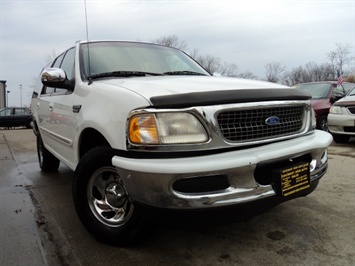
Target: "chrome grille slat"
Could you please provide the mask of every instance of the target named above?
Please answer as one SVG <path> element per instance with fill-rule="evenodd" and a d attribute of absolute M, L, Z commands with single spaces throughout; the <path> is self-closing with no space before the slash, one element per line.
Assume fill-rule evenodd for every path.
<path fill-rule="evenodd" d="M 228 141 L 236 142 L 241 141 L 254 141 L 261 140 L 294 134 L 300 132 L 303 128 L 304 112 L 305 114 L 304 106 L 285 106 L 281 107 L 270 107 L 242 110 L 233 110 L 223 111 L 217 115 L 217 118 L 220 130 L 224 138 Z M 279 123 L 274 125 L 267 125 L 265 121 L 271 117 L 279 117 Z"/>

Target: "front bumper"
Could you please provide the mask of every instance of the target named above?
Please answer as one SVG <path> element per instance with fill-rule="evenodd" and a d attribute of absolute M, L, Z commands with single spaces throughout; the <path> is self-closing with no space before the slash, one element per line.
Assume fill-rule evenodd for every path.
<path fill-rule="evenodd" d="M 252 148 L 210 155 L 184 158 L 154 159 L 136 159 L 114 156 L 112 162 L 116 168 L 133 202 L 156 207 L 175 209 L 195 209 L 222 206 L 229 206 L 241 203 L 246 203 L 274 196 L 275 192 L 271 184 L 260 184 L 254 176 L 256 169 L 261 165 L 270 165 L 302 156 L 308 156 L 310 160 L 310 175 L 311 183 L 319 179 L 325 174 L 327 167 L 327 148 L 332 141 L 331 135 L 325 132 L 316 130 L 314 134 L 298 138 Z M 228 182 L 228 187 L 219 188 L 215 190 L 184 192 L 177 190 L 175 184 L 182 180 L 191 180 L 198 184 L 200 180 L 218 179 L 219 176 Z"/>
<path fill-rule="evenodd" d="M 340 134 L 352 136 L 355 136 L 355 116 L 353 115 L 349 115 L 329 114 L 328 117 L 328 125 L 329 131 L 333 134 Z M 347 130 L 344 129 L 346 128 Z"/>

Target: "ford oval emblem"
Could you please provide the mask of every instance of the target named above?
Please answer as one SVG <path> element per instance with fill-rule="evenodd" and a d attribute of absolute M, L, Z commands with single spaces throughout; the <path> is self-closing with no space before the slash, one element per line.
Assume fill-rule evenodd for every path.
<path fill-rule="evenodd" d="M 270 126 L 276 125 L 280 123 L 280 118 L 279 118 L 275 116 L 270 116 L 272 117 L 268 117 L 265 121 L 266 124 Z"/>

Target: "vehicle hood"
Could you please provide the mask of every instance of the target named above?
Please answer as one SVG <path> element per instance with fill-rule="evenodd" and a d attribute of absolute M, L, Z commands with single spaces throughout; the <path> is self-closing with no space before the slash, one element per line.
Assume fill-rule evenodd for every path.
<path fill-rule="evenodd" d="M 346 96 L 337 101 L 334 105 L 340 106 L 344 106 L 355 105 L 355 95 L 351 95 L 353 96 Z"/>
<path fill-rule="evenodd" d="M 222 77 L 200 76 L 161 76 L 157 77 L 143 77 L 135 78 L 113 79 L 94 81 L 96 83 L 100 82 L 117 86 L 133 91 L 148 99 L 152 97 L 185 93 L 200 92 L 205 92 L 225 90 L 251 89 L 272 88 L 288 88 L 288 87 L 277 84 L 267 82 L 243 79 Z"/>
<path fill-rule="evenodd" d="M 286 92 L 285 89 L 291 90 L 291 93 L 302 94 L 291 88 L 281 85 L 268 82 L 226 77 L 196 76 L 159 76 L 157 77 L 150 77 L 128 78 L 120 79 L 118 78 L 94 81 L 96 86 L 115 87 L 129 91 L 139 95 L 147 100 L 152 106 L 161 107 L 175 107 L 192 106 L 198 104 L 210 105 L 211 104 L 230 103 L 238 101 L 250 101 L 262 94 L 264 99 L 268 98 L 268 100 L 284 99 L 290 92 Z M 254 90 L 252 93 L 250 90 Z"/>
<path fill-rule="evenodd" d="M 323 99 L 313 99 L 311 100 L 312 106 L 315 110 L 322 108 L 323 108 L 324 105 L 326 105 L 330 107 L 331 103 L 330 103 L 329 99 L 325 98 Z"/>

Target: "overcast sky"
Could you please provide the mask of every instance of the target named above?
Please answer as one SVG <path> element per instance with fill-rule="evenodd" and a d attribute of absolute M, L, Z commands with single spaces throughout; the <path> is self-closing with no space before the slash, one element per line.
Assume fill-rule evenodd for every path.
<path fill-rule="evenodd" d="M 327 53 L 336 48 L 336 43 L 348 44 L 352 45 L 352 54 L 355 55 L 355 0 L 333 0 L 275 1 L 271 0 L 211 1 L 175 0 L 167 1 L 152 0 L 130 1 L 110 0 L 95 1 L 87 0 L 89 40 L 106 39 L 152 41 L 162 36 L 175 35 L 188 44 L 188 51 L 197 49 L 202 56 L 208 54 L 218 57 L 224 62 L 236 64 L 239 68 L 239 72 L 251 71 L 260 78 L 264 78 L 265 64 L 273 62 L 281 62 L 288 70 L 311 61 L 318 63 L 325 63 Z M 21 106 L 20 83 L 22 87 L 22 105 L 29 105 L 32 91 L 33 77 L 38 75 L 45 62 L 44 57 L 53 51 L 60 52 L 73 45 L 78 40 L 86 40 L 85 13 L 85 0 L 42 0 L 32 1 L 0 0 L 0 80 L 6 80 L 10 106 Z"/>

